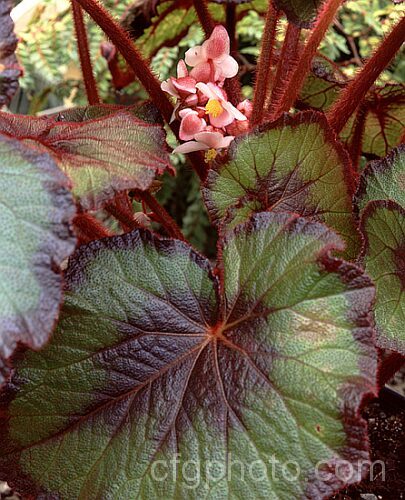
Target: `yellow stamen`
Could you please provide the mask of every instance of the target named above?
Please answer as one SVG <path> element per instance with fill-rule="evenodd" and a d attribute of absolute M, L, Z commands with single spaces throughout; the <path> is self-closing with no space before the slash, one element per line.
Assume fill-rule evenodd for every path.
<path fill-rule="evenodd" d="M 205 154 L 205 162 L 207 163 L 215 159 L 218 153 L 217 152 L 215 149 L 209 149 Z"/>
<path fill-rule="evenodd" d="M 206 105 L 205 110 L 206 108 L 206 113 L 213 117 L 214 118 L 216 118 L 222 114 L 224 110 L 219 100 L 214 99 L 210 99 Z"/>

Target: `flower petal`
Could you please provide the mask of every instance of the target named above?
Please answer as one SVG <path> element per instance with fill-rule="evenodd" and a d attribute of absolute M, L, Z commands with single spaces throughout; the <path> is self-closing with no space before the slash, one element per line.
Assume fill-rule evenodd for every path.
<path fill-rule="evenodd" d="M 230 41 L 229 36 L 225 28 L 221 25 L 215 27 L 209 39 L 203 44 L 206 54 L 207 58 L 214 60 L 218 58 L 222 58 L 230 53 Z"/>
<path fill-rule="evenodd" d="M 210 115 L 209 120 L 211 125 L 212 125 L 217 128 L 222 128 L 227 126 L 231 124 L 235 119 L 233 115 L 226 110 L 224 109 L 220 115 L 216 117 Z"/>
<path fill-rule="evenodd" d="M 199 101 L 198 95 L 196 94 L 190 94 L 189 96 L 185 98 L 184 103 L 185 104 L 188 106 L 197 106 Z"/>
<path fill-rule="evenodd" d="M 226 127 L 226 130 L 227 134 L 234 136 L 238 136 L 245 133 L 249 131 L 249 124 L 248 120 L 244 121 L 242 121 L 234 120 L 230 125 Z"/>
<path fill-rule="evenodd" d="M 222 148 L 227 148 L 229 147 L 231 143 L 235 138 L 234 136 L 224 136 L 222 140 L 221 147 Z"/>
<path fill-rule="evenodd" d="M 171 118 L 169 123 L 171 124 L 177 117 L 177 115 L 176 114 L 180 106 L 179 102 L 178 104 L 176 104 L 172 113 Z"/>
<path fill-rule="evenodd" d="M 184 60 L 180 59 L 177 65 L 177 78 L 183 78 L 189 76 L 188 70 Z"/>
<path fill-rule="evenodd" d="M 217 72 L 221 74 L 223 78 L 231 78 L 237 75 L 239 70 L 239 66 L 236 60 L 232 56 L 228 55 L 228 56 L 221 60 L 214 60 L 214 62 Z"/>
<path fill-rule="evenodd" d="M 212 69 L 211 64 L 208 62 L 202 62 L 194 67 L 191 71 L 190 74 L 197 82 L 204 82 L 206 83 L 210 81 Z"/>
<path fill-rule="evenodd" d="M 207 62 L 207 59 L 205 55 L 205 51 L 204 51 L 202 46 L 197 46 L 190 48 L 185 54 L 185 60 L 186 64 L 192 67 L 204 62 Z"/>
<path fill-rule="evenodd" d="M 229 113 L 234 117 L 232 118 L 239 120 L 239 121 L 243 121 L 247 120 L 247 117 L 240 111 L 229 102 L 225 100 L 222 104 L 223 108 Z"/>
<path fill-rule="evenodd" d="M 190 108 L 182 108 L 184 109 L 180 110 L 179 115 L 182 119 L 183 118 L 189 114 L 194 114 L 198 116 L 198 112 Z"/>
<path fill-rule="evenodd" d="M 201 91 L 203 95 L 204 95 L 210 99 L 218 99 L 219 96 L 218 95 L 210 86 L 202 82 L 200 82 L 196 84 L 196 88 Z"/>
<path fill-rule="evenodd" d="M 176 79 L 172 77 L 171 80 L 172 83 L 181 96 L 185 96 L 188 94 L 194 94 L 197 92 L 196 87 L 196 81 L 191 77 L 184 77 L 177 79 Z"/>
<path fill-rule="evenodd" d="M 207 123 L 202 119 L 198 117 L 198 114 L 193 113 L 189 113 L 182 119 L 180 127 L 179 136 L 181 140 L 188 141 L 194 139 L 195 134 L 203 130 Z"/>
<path fill-rule="evenodd" d="M 180 96 L 173 84 L 170 78 L 169 80 L 163 81 L 161 84 L 161 89 L 165 92 L 177 98 L 181 97 Z"/>
<path fill-rule="evenodd" d="M 195 139 L 200 142 L 206 145 L 207 147 L 206 149 L 214 148 L 215 149 L 227 148 L 234 138 L 234 136 L 226 136 L 224 137 L 221 133 L 217 132 L 213 132 L 203 131 L 195 135 Z"/>
<path fill-rule="evenodd" d="M 197 151 L 207 150 L 210 148 L 205 145 L 205 144 L 198 142 L 194 141 L 190 141 L 185 143 L 184 143 L 177 147 L 173 150 L 173 153 L 182 153 L 184 154 Z"/>
<path fill-rule="evenodd" d="M 211 82 L 210 81 L 207 85 L 212 92 L 216 94 L 217 97 L 216 98 L 220 100 L 222 102 L 223 100 L 227 101 L 228 98 L 226 93 L 224 89 L 223 89 L 217 85 Z"/>

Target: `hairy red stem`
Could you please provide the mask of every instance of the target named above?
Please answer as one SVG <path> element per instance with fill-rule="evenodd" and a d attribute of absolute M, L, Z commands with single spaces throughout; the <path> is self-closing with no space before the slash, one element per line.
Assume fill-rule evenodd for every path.
<path fill-rule="evenodd" d="M 136 196 L 146 203 L 153 212 L 158 220 L 166 230 L 169 235 L 179 240 L 186 241 L 185 237 L 179 227 L 175 221 L 165 209 L 163 206 L 161 206 L 154 196 L 150 192 L 146 191 L 136 191 Z"/>
<path fill-rule="evenodd" d="M 226 27 L 230 40 L 230 49 L 231 53 L 237 50 L 236 24 L 236 5 L 232 3 L 228 3 L 226 6 Z"/>
<path fill-rule="evenodd" d="M 333 19 L 343 0 L 327 0 L 324 5 L 317 20 L 315 27 L 304 48 L 297 67 L 294 72 L 290 80 L 279 107 L 274 114 L 275 119 L 279 117 L 283 112 L 288 112 L 295 102 L 305 80 L 311 68 L 312 61 L 325 34 L 333 20 Z"/>
<path fill-rule="evenodd" d="M 358 177 L 359 171 L 359 162 L 362 150 L 362 146 L 366 120 L 369 109 L 367 102 L 363 101 L 359 106 L 356 115 L 354 126 L 354 130 L 353 134 L 348 150 L 352 160 L 353 169 Z"/>
<path fill-rule="evenodd" d="M 77 41 L 77 45 L 80 59 L 80 63 L 88 101 L 90 105 L 96 105 L 100 103 L 99 95 L 96 81 L 94 76 L 92 64 L 90 55 L 88 39 L 86 30 L 82 8 L 76 2 L 76 0 L 72 0 L 71 3 L 74 23 Z"/>
<path fill-rule="evenodd" d="M 271 96 L 267 109 L 269 120 L 272 120 L 275 114 L 274 111 L 278 109 L 282 100 L 284 94 L 284 90 L 288 87 L 288 80 L 292 75 L 298 64 L 299 60 L 299 44 L 301 29 L 289 21 L 281 53 L 279 59 L 275 78 Z"/>
<path fill-rule="evenodd" d="M 154 75 L 146 62 L 135 47 L 129 36 L 113 18 L 108 11 L 95 0 L 75 0 L 83 7 L 111 40 L 123 56 L 156 105 L 159 109 L 167 122 L 169 123 L 173 111 L 173 107 L 170 101 L 164 92 L 160 89 L 160 83 Z"/>
<path fill-rule="evenodd" d="M 215 26 L 215 22 L 210 14 L 206 0 L 194 0 L 193 2 L 198 17 L 201 25 L 206 35 L 208 38 L 211 34 Z"/>
<path fill-rule="evenodd" d="M 94 240 L 99 239 L 113 235 L 97 219 L 88 213 L 81 212 L 76 215 L 73 221 L 73 225 L 76 229 L 78 234 L 79 242 L 81 244 L 87 243 Z"/>
<path fill-rule="evenodd" d="M 239 81 L 238 76 L 232 77 L 234 78 L 228 79 L 225 83 L 225 88 L 229 101 L 235 106 L 241 102 L 242 98 L 240 82 Z"/>
<path fill-rule="evenodd" d="M 102 42 L 100 49 L 101 55 L 106 59 L 112 78 L 112 82 L 116 90 L 120 90 L 124 88 L 130 84 L 135 81 L 135 75 L 131 68 L 126 65 L 125 69 L 121 69 L 118 56 L 118 52 L 113 44 L 109 42 Z"/>
<path fill-rule="evenodd" d="M 236 5 L 229 2 L 226 6 L 226 27 L 230 40 L 230 51 L 232 56 L 236 59 L 237 53 L 237 46 L 236 23 Z M 226 80 L 225 84 L 225 88 L 229 99 L 235 107 L 242 99 L 241 87 L 238 75 L 230 79 Z"/>
<path fill-rule="evenodd" d="M 331 109 L 327 115 L 330 124 L 336 133 L 340 133 L 350 117 L 380 74 L 390 63 L 405 40 L 405 17 L 397 23 L 397 24 L 381 44 L 377 50 L 359 73 L 342 92 L 339 98 Z"/>
<path fill-rule="evenodd" d="M 266 99 L 268 94 L 273 61 L 277 24 L 279 16 L 278 10 L 274 7 L 273 2 L 269 2 L 260 53 L 256 73 L 256 79 L 254 91 L 253 109 L 252 116 L 252 125 L 254 126 L 262 121 Z"/>
<path fill-rule="evenodd" d="M 119 221 L 123 230 L 126 232 L 131 231 L 135 229 L 140 227 L 140 226 L 135 219 L 133 214 L 132 205 L 127 193 L 126 192 L 117 194 L 114 200 L 107 204 L 106 203 L 105 209 Z"/>

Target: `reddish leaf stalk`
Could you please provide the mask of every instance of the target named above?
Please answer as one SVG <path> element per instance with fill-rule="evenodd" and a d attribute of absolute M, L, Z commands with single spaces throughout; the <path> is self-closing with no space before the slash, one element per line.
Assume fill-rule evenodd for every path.
<path fill-rule="evenodd" d="M 135 75 L 131 68 L 126 65 L 125 69 L 121 69 L 119 64 L 118 53 L 114 45 L 109 42 L 103 42 L 100 47 L 101 52 L 102 56 L 106 59 L 112 78 L 112 82 L 116 90 L 120 90 L 124 88 L 130 84 L 135 81 Z"/>
<path fill-rule="evenodd" d="M 327 116 L 330 124 L 336 133 L 340 133 L 346 123 L 355 110 L 359 102 L 361 102 L 372 85 L 381 73 L 390 63 L 405 40 L 405 18 L 402 18 L 385 39 L 357 76 L 345 89 L 341 94 L 338 100 L 328 113 Z"/>
<path fill-rule="evenodd" d="M 298 64 L 289 82 L 279 107 L 274 113 L 274 119 L 276 119 L 284 112 L 288 112 L 295 102 L 305 80 L 310 71 L 313 58 L 316 54 L 318 48 L 336 13 L 343 0 L 327 0 L 324 5 L 321 11 L 315 27 L 304 48 Z"/>
<path fill-rule="evenodd" d="M 264 108 L 270 84 L 271 71 L 274 53 L 274 48 L 276 35 L 277 25 L 279 14 L 278 10 L 274 7 L 273 2 L 269 2 L 269 6 L 267 11 L 264 31 L 259 59 L 256 72 L 256 79 L 254 93 L 252 120 L 253 126 L 261 122 L 263 116 Z"/>
<path fill-rule="evenodd" d="M 177 224 L 167 211 L 159 203 L 153 195 L 147 191 L 136 191 L 136 196 L 142 200 L 151 209 L 158 220 L 166 230 L 169 235 L 179 240 L 186 241 L 185 237 Z"/>
<path fill-rule="evenodd" d="M 348 150 L 352 160 L 352 164 L 355 171 L 358 176 L 359 172 L 358 166 L 362 150 L 362 146 L 365 127 L 366 119 L 369 110 L 367 102 L 363 101 L 359 106 L 356 116 L 354 126 L 354 130 L 353 134 Z"/>
<path fill-rule="evenodd" d="M 108 11 L 95 0 L 75 0 L 83 7 L 111 40 L 123 56 L 156 105 L 162 113 L 166 121 L 169 123 L 173 109 L 172 104 L 164 92 L 160 89 L 160 83 L 154 75 L 147 64 L 133 44 L 129 36 L 113 18 Z"/>
<path fill-rule="evenodd" d="M 238 76 L 228 79 L 225 83 L 225 88 L 229 101 L 235 106 L 240 103 L 242 99 L 241 88 Z"/>
<path fill-rule="evenodd" d="M 202 182 L 204 182 L 206 178 L 208 173 L 208 169 L 204 159 L 204 155 L 200 152 L 194 152 L 187 155 L 195 171 L 199 177 Z M 178 138 L 178 129 L 179 127 L 176 128 L 177 132 L 176 135 Z"/>
<path fill-rule="evenodd" d="M 106 205 L 105 209 L 120 222 L 122 229 L 126 232 L 131 231 L 140 227 L 134 217 L 131 202 L 126 192 L 117 195 L 114 200 Z"/>
<path fill-rule="evenodd" d="M 77 41 L 77 45 L 80 59 L 80 63 L 88 101 L 90 105 L 96 105 L 100 103 L 100 100 L 97 85 L 94 75 L 90 54 L 88 39 L 84 19 L 82 8 L 76 2 L 76 0 L 71 0 L 72 10 L 75 29 Z"/>
<path fill-rule="evenodd" d="M 208 38 L 211 34 L 215 26 L 215 22 L 210 14 L 206 0 L 194 0 L 193 2 L 198 17 L 201 25 L 206 35 Z"/>
<path fill-rule="evenodd" d="M 78 234 L 80 244 L 88 243 L 94 240 L 104 238 L 112 235 L 97 219 L 88 213 L 83 213 L 77 214 L 73 221 L 73 225 L 76 229 Z"/>
<path fill-rule="evenodd" d="M 274 116 L 274 110 L 279 109 L 285 90 L 288 86 L 288 81 L 297 67 L 299 60 L 299 44 L 301 29 L 292 23 L 290 22 L 288 25 L 281 53 L 279 59 L 275 78 L 271 96 L 268 106 L 267 111 L 269 114 L 268 118 L 272 120 Z"/>
<path fill-rule="evenodd" d="M 226 6 L 226 26 L 227 30 L 230 40 L 230 51 L 232 56 L 236 58 L 237 45 L 236 26 L 236 5 L 229 2 Z M 236 76 L 226 81 L 225 86 L 229 99 L 235 107 L 242 99 L 240 82 L 237 74 Z"/>

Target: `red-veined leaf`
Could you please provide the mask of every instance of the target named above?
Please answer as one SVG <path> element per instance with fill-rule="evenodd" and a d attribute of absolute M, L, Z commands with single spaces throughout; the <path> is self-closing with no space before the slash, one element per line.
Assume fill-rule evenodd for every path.
<path fill-rule="evenodd" d="M 352 211 L 352 200 L 354 184 L 351 174 L 351 165 L 349 157 L 341 145 L 337 142 L 324 117 L 317 112 L 305 112 L 292 117 L 285 116 L 273 124 L 266 124 L 234 141 L 230 147 L 227 161 L 219 164 L 209 172 L 207 181 L 203 192 L 208 210 L 213 220 L 218 221 L 230 214 L 234 225 L 246 219 L 253 212 L 265 210 L 297 212 L 304 216 L 323 221 L 342 235 L 348 245 L 346 256 L 356 257 L 359 244 L 359 237 Z"/>
<path fill-rule="evenodd" d="M 98 208 L 115 196 L 117 192 L 127 189 L 147 190 L 157 176 L 167 170 L 172 171 L 165 139 L 165 133 L 162 125 L 138 118 L 132 110 L 118 110 L 114 107 L 103 106 L 94 108 L 71 111 L 64 113 L 73 121 L 67 122 L 63 116 L 47 119 L 0 113 L 0 132 L 29 143 L 39 149 L 48 151 L 55 159 L 60 167 L 72 180 L 73 192 L 84 208 L 91 209 Z"/>
<path fill-rule="evenodd" d="M 343 241 L 323 225 L 292 214 L 261 213 L 229 233 L 221 243 L 219 267 L 222 282 L 220 287 L 208 261 L 182 242 L 159 238 L 144 230 L 95 242 L 80 249 L 71 261 L 67 276 L 68 290 L 61 320 L 52 342 L 42 352 L 20 354 L 13 379 L 0 396 L 0 475 L 24 495 L 64 499 L 133 498 L 247 498 L 318 498 L 332 494 L 345 483 L 359 481 L 368 452 L 366 423 L 358 416 L 362 398 L 375 389 L 376 358 L 369 315 L 374 289 L 359 268 L 329 256 L 330 250 L 343 248 Z M 335 474 L 337 467 L 353 471 L 345 478 Z M 229 475 L 226 464 L 237 463 Z"/>

